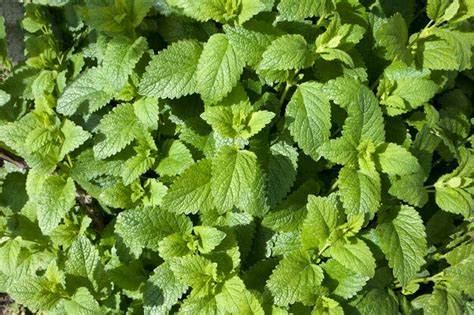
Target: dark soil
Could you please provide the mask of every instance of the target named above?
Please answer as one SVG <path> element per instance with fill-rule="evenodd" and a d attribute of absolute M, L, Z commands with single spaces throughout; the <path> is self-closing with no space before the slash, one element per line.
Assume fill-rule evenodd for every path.
<path fill-rule="evenodd" d="M 10 297 L 6 294 L 4 293 L 0 293 L 0 315 L 8 315 L 12 314 L 12 312 L 10 308 L 10 306 L 13 302 Z"/>

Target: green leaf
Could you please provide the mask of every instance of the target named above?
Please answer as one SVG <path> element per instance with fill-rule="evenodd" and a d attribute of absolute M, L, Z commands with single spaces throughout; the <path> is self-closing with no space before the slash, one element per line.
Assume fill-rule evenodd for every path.
<path fill-rule="evenodd" d="M 204 120 L 210 124 L 218 133 L 224 137 L 237 139 L 239 138 L 248 139 L 255 135 L 267 125 L 275 117 L 274 113 L 267 111 L 255 111 L 254 107 L 247 101 L 229 106 L 227 105 L 208 107 L 201 116 Z"/>
<path fill-rule="evenodd" d="M 356 165 L 358 161 L 358 151 L 357 146 L 355 146 L 345 137 L 338 137 L 340 138 L 332 139 L 324 143 L 319 147 L 317 151 L 325 158 L 335 163 L 346 165 Z"/>
<path fill-rule="evenodd" d="M 340 211 L 338 208 L 338 202 L 334 194 L 329 197 L 317 197 L 310 195 L 308 198 L 308 202 L 307 206 L 308 213 L 303 225 L 301 232 L 301 242 L 305 248 L 322 248 L 328 240 L 331 234 L 336 228 L 340 222 Z"/>
<path fill-rule="evenodd" d="M 163 238 L 159 243 L 159 253 L 162 258 L 167 261 L 173 257 L 179 257 L 187 255 L 192 253 L 190 246 L 192 240 L 190 235 L 186 234 L 183 235 L 178 233 L 174 233 Z"/>
<path fill-rule="evenodd" d="M 330 104 L 323 91 L 321 85 L 313 82 L 309 82 L 299 85 L 287 107 L 286 112 L 290 132 L 299 145 L 306 154 L 310 155 L 313 159 L 318 160 L 319 156 L 316 149 L 329 139 L 331 124 L 331 115 Z"/>
<path fill-rule="evenodd" d="M 384 70 L 384 77 L 379 83 L 378 93 L 381 97 L 381 104 L 386 105 L 386 110 L 388 114 L 393 116 L 404 113 L 420 106 L 427 102 L 438 92 L 439 88 L 437 84 L 429 79 L 431 73 L 427 70 L 423 71 L 417 70 L 413 67 L 408 67 L 400 62 L 394 62 Z"/>
<path fill-rule="evenodd" d="M 432 40 L 424 42 L 422 46 L 418 46 L 418 49 L 416 58 L 418 64 L 425 68 L 432 70 L 457 70 L 459 66 L 459 63 L 456 56 L 456 52 L 455 48 L 446 41 L 441 39 L 439 40 Z"/>
<path fill-rule="evenodd" d="M 447 314 L 459 314 L 463 313 L 462 297 L 459 291 L 445 288 L 440 286 L 436 286 L 432 294 L 428 295 L 423 295 L 417 298 L 413 303 L 415 305 L 415 309 L 423 309 L 426 314 L 432 314 L 436 315 Z"/>
<path fill-rule="evenodd" d="M 267 0 L 241 0 L 240 5 L 238 16 L 237 18 L 238 24 L 242 25 L 245 22 L 249 20 L 254 16 L 263 11 L 267 8 L 268 4 L 266 4 Z"/>
<path fill-rule="evenodd" d="M 281 141 L 276 143 L 270 147 L 270 155 L 268 163 L 268 191 L 272 192 L 269 196 L 270 204 L 275 205 L 285 198 L 293 185 L 296 178 L 297 169 L 298 153 L 294 147 L 285 142 Z"/>
<path fill-rule="evenodd" d="M 93 314 L 97 314 L 101 312 L 100 306 L 93 296 L 88 290 L 87 288 L 82 287 L 77 290 L 71 298 L 71 300 L 63 300 L 64 306 L 65 311 L 70 314 L 77 314 L 82 315 Z"/>
<path fill-rule="evenodd" d="M 184 171 L 194 162 L 190 151 L 181 141 L 177 140 L 171 141 L 166 141 L 163 145 L 162 151 L 164 156 L 160 160 L 155 170 L 161 176 L 173 176 L 181 174 Z"/>
<path fill-rule="evenodd" d="M 209 253 L 217 246 L 223 241 L 227 234 L 213 227 L 201 226 L 194 227 L 194 232 L 198 238 L 198 247 L 201 253 Z"/>
<path fill-rule="evenodd" d="M 8 240 L 0 246 L 0 272 L 9 275 L 9 274 L 13 275 L 16 270 L 18 259 L 21 249 L 22 241 L 20 237 L 16 237 L 16 238 Z"/>
<path fill-rule="evenodd" d="M 439 207 L 445 211 L 453 213 L 460 214 L 467 218 L 471 217 L 474 206 L 474 201 L 473 194 L 461 188 L 455 188 L 447 186 L 443 186 L 441 185 L 435 185 L 436 193 L 435 197 L 436 199 L 436 203 Z"/>
<path fill-rule="evenodd" d="M 221 211 L 226 211 L 231 210 L 233 206 L 239 206 L 247 198 L 255 186 L 256 178 L 254 170 L 258 167 L 257 163 L 257 159 L 254 153 L 246 150 L 239 150 L 229 146 L 224 146 L 217 154 L 212 163 L 212 176 L 211 180 L 212 194 L 214 201 L 214 205 Z"/>
<path fill-rule="evenodd" d="M 147 98 L 142 98 L 137 101 L 133 103 L 134 111 L 135 115 L 143 126 L 149 129 L 154 130 L 158 129 L 159 113 L 159 106 L 158 101 L 154 98 L 149 98 L 145 97 Z"/>
<path fill-rule="evenodd" d="M 66 214 L 75 204 L 75 186 L 73 181 L 71 178 L 65 179 L 58 175 L 54 175 L 46 178 L 42 183 L 41 188 L 37 193 L 33 195 L 29 193 L 30 200 L 35 204 L 37 215 L 38 223 L 43 233 L 47 234 L 51 233 L 53 229 L 57 227 L 61 220 Z"/>
<path fill-rule="evenodd" d="M 210 293 L 214 284 L 217 279 L 217 264 L 201 256 L 189 255 L 183 257 L 175 258 L 170 261 L 170 267 L 174 274 L 180 281 L 188 286 L 192 287 L 192 297 L 204 297 Z"/>
<path fill-rule="evenodd" d="M 312 263 L 308 254 L 303 251 L 296 251 L 284 257 L 273 271 L 272 274 L 267 282 L 267 286 L 270 290 L 274 298 L 274 303 L 277 305 L 285 306 L 292 303 L 305 300 L 313 292 L 315 288 L 319 287 L 324 277 L 322 269 L 317 265 Z"/>
<path fill-rule="evenodd" d="M 74 286 L 75 285 L 80 284 L 82 279 L 84 279 L 92 284 L 93 288 L 98 291 L 100 287 L 107 283 L 107 279 L 105 278 L 104 267 L 100 261 L 100 256 L 98 251 L 92 243 L 84 236 L 78 236 L 76 240 L 72 245 L 69 250 L 66 263 L 65 265 L 67 274 L 75 277 L 70 279 Z"/>
<path fill-rule="evenodd" d="M 434 29 L 433 33 L 437 36 L 446 41 L 454 50 L 454 57 L 457 57 L 458 69 L 460 71 L 466 70 L 472 68 L 472 59 L 473 55 L 472 51 L 474 44 L 474 39 L 471 34 L 455 30 L 441 29 Z"/>
<path fill-rule="evenodd" d="M 211 191 L 211 174 L 212 164 L 210 160 L 201 160 L 188 168 L 173 182 L 163 200 L 163 204 L 169 211 L 177 213 L 196 213 L 199 211 L 204 212 L 212 210 L 214 207 L 214 203 Z"/>
<path fill-rule="evenodd" d="M 103 134 L 105 138 L 94 146 L 94 156 L 99 159 L 103 159 L 111 156 L 121 151 L 135 139 L 145 132 L 134 112 L 134 108 L 132 104 L 124 104 L 116 107 L 101 119 L 98 129 Z"/>
<path fill-rule="evenodd" d="M 378 144 L 384 142 L 385 136 L 383 116 L 376 98 L 368 88 L 353 79 L 345 78 L 338 78 L 338 79 L 330 81 L 324 86 L 324 91 L 327 96 L 336 103 L 347 109 L 348 115 L 343 128 L 343 135 L 349 143 L 357 147 L 363 140 L 371 140 L 374 144 Z"/>
<path fill-rule="evenodd" d="M 107 78 L 112 90 L 119 91 L 124 87 L 133 71 L 137 62 L 138 62 L 147 48 L 147 42 L 144 37 L 140 37 L 133 42 L 127 38 L 119 36 L 112 39 L 108 44 L 104 54 L 102 66 L 104 70 L 103 74 Z"/>
<path fill-rule="evenodd" d="M 170 5 L 175 6 L 183 10 L 184 14 L 195 19 L 199 21 L 208 21 L 209 19 L 213 19 L 217 21 L 222 22 L 226 20 L 225 16 L 228 14 L 226 5 L 226 1 L 200 0 L 191 2 L 184 0 L 166 0 Z"/>
<path fill-rule="evenodd" d="M 57 306 L 61 299 L 61 296 L 59 292 L 55 292 L 54 287 L 47 281 L 38 277 L 21 278 L 21 281 L 17 281 L 9 288 L 9 292 L 11 295 L 17 302 L 27 306 L 30 310 L 35 311 L 40 309 L 43 311 L 51 311 Z"/>
<path fill-rule="evenodd" d="M 143 294 L 144 313 L 148 315 L 166 313 L 173 307 L 185 292 L 188 286 L 179 281 L 171 269 L 169 263 L 163 263 L 154 270 L 154 272 L 146 282 Z"/>
<path fill-rule="evenodd" d="M 150 169 L 153 165 L 155 160 L 150 154 L 150 150 L 146 150 L 138 147 L 136 154 L 125 162 L 122 168 L 121 173 L 122 180 L 125 185 L 129 185 L 137 179 L 143 174 Z"/>
<path fill-rule="evenodd" d="M 232 45 L 224 34 L 215 34 L 209 38 L 208 42 L 204 46 L 197 68 L 196 76 L 197 82 L 197 89 L 204 101 L 211 103 L 216 103 L 228 94 L 237 83 L 241 75 L 245 64 Z"/>
<path fill-rule="evenodd" d="M 320 187 L 315 181 L 308 181 L 300 187 L 294 192 L 273 211 L 267 214 L 262 221 L 263 226 L 268 227 L 275 231 L 286 232 L 298 230 L 301 226 L 307 214 L 307 210 L 306 207 L 308 195 L 319 193 Z"/>
<path fill-rule="evenodd" d="M 413 59 L 406 45 L 408 40 L 408 31 L 407 26 L 403 17 L 400 13 L 397 12 L 388 19 L 384 20 L 383 24 L 379 27 L 375 33 L 375 37 L 380 45 L 385 48 L 384 56 L 386 60 L 399 60 L 408 63 Z"/>
<path fill-rule="evenodd" d="M 340 240 L 338 241 L 330 247 L 330 254 L 334 259 L 345 267 L 363 276 L 370 277 L 374 276 L 376 265 L 375 260 L 370 249 L 365 242 L 357 238 L 353 238 L 348 240 Z"/>
<path fill-rule="evenodd" d="M 372 219 L 380 206 L 381 196 L 381 183 L 377 173 L 372 176 L 367 175 L 362 171 L 353 169 L 349 167 L 344 167 L 339 171 L 338 185 L 342 202 L 346 213 L 349 218 L 362 215 L 369 219 Z"/>
<path fill-rule="evenodd" d="M 425 262 L 424 258 L 427 253 L 427 246 L 425 228 L 421 219 L 418 213 L 415 209 L 408 206 L 398 206 L 380 216 L 376 230 L 380 240 L 380 246 L 387 258 L 395 276 L 400 282 L 404 286 L 416 275 L 420 268 Z"/>
<path fill-rule="evenodd" d="M 155 4 L 155 0 L 138 0 L 123 2 L 86 0 L 86 8 L 85 15 L 87 24 L 100 32 L 104 32 L 111 35 L 115 35 L 132 30 L 140 24 L 150 9 Z"/>
<path fill-rule="evenodd" d="M 386 143 L 381 145 L 377 148 L 376 155 L 376 162 L 379 166 L 379 170 L 389 175 L 407 175 L 422 172 L 422 169 L 418 161 L 409 151 L 402 147 L 393 143 Z"/>
<path fill-rule="evenodd" d="M 138 256 L 141 252 L 143 248 L 148 248 L 152 250 L 158 251 L 159 247 L 159 241 L 170 234 L 177 233 L 191 233 L 192 225 L 190 219 L 184 216 L 173 214 L 158 208 L 147 207 L 142 209 L 127 210 L 119 214 L 115 227 L 115 231 L 122 239 L 125 244 L 130 248 L 131 252 Z"/>
<path fill-rule="evenodd" d="M 152 58 L 140 83 L 139 93 L 143 95 L 154 96 L 160 98 L 177 98 L 198 92 L 197 91 L 198 82 L 196 73 L 199 60 L 202 50 L 202 44 L 196 41 L 190 40 L 184 40 L 172 44 Z"/>
<path fill-rule="evenodd" d="M 218 310 L 223 313 L 236 314 L 242 312 L 242 306 L 244 303 L 247 304 L 246 298 L 247 291 L 245 287 L 244 282 L 237 276 L 235 276 L 227 280 L 226 280 L 222 286 L 221 291 L 215 296 Z"/>
<path fill-rule="evenodd" d="M 365 276 L 358 274 L 351 269 L 345 267 L 341 264 L 335 260 L 330 260 L 321 266 L 328 277 L 324 279 L 326 284 L 327 281 L 327 286 L 331 289 L 332 293 L 345 299 L 350 299 L 355 295 L 364 287 L 366 283 L 369 278 Z"/>
<path fill-rule="evenodd" d="M 83 130 L 82 127 L 75 125 L 72 121 L 65 119 L 62 127 L 61 128 L 61 132 L 64 138 L 64 139 L 59 155 L 61 160 L 69 153 L 75 150 L 87 140 L 92 136 L 86 131 Z"/>
<path fill-rule="evenodd" d="M 255 15 L 262 11 L 266 8 L 265 4 L 258 0 L 242 0 L 238 2 L 209 0 L 201 0 L 190 2 L 183 0 L 168 0 L 169 4 L 176 6 L 182 9 L 185 15 L 201 21 L 208 21 L 209 19 L 213 19 L 219 22 L 224 23 L 234 20 L 241 24 L 248 20 Z"/>
<path fill-rule="evenodd" d="M 74 115 L 77 111 L 89 113 L 94 112 L 105 106 L 113 97 L 105 91 L 106 77 L 102 68 L 91 68 L 86 71 L 64 90 L 63 94 L 59 97 L 56 109 L 58 113 L 68 116 Z"/>
<path fill-rule="evenodd" d="M 223 28 L 229 41 L 236 52 L 248 65 L 255 67 L 260 63 L 263 53 L 275 38 L 273 35 L 237 26 L 232 26 L 224 25 Z"/>
<path fill-rule="evenodd" d="M 296 20 L 303 20 L 309 17 L 321 16 L 327 13 L 333 9 L 333 5 L 332 1 L 325 0 L 319 1 L 304 0 L 300 1 L 292 0 L 283 0 L 278 4 L 277 8 L 279 12 L 279 19 L 287 20 L 291 21 Z"/>
<path fill-rule="evenodd" d="M 180 313 L 189 315 L 196 314 L 203 314 L 218 315 L 217 309 L 216 300 L 214 296 L 209 295 L 201 298 L 198 298 L 190 296 L 184 300 L 179 310 Z"/>
<path fill-rule="evenodd" d="M 424 205 L 428 202 L 428 193 L 424 185 L 425 177 L 420 173 L 416 173 L 414 174 L 404 175 L 399 178 L 391 178 L 391 186 L 389 190 L 390 194 L 412 205 L 420 207 Z"/>
<path fill-rule="evenodd" d="M 10 101 L 11 97 L 9 94 L 2 90 L 0 90 L 0 107 L 1 107 L 6 104 Z"/>
<path fill-rule="evenodd" d="M 459 1 L 454 1 L 450 0 L 446 1 L 438 0 L 428 0 L 427 3 L 426 11 L 429 18 L 434 21 L 438 22 L 443 20 L 443 18 L 447 12 L 447 9 L 453 6 L 453 4 L 457 4 L 457 8 L 459 8 Z"/>
<path fill-rule="evenodd" d="M 311 313 L 313 315 L 319 314 L 338 315 L 343 315 L 344 313 L 343 309 L 339 304 L 338 302 L 330 298 L 324 296 L 320 296 L 317 300 L 313 309 Z"/>
<path fill-rule="evenodd" d="M 259 67 L 263 69 L 278 70 L 303 69 L 311 66 L 315 58 L 311 51 L 311 50 L 303 36 L 299 35 L 285 35 L 273 41 L 267 48 L 262 56 L 262 60 Z"/>

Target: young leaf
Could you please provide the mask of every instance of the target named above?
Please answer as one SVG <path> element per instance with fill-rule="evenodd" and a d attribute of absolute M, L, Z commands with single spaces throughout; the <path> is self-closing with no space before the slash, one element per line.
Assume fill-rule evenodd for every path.
<path fill-rule="evenodd" d="M 312 263 L 308 254 L 303 251 L 296 251 L 284 257 L 275 269 L 267 282 L 267 286 L 273 295 L 275 304 L 283 306 L 299 301 L 303 301 L 307 296 L 311 294 L 312 290 L 320 285 L 324 277 L 322 269 L 317 265 Z"/>
<path fill-rule="evenodd" d="M 308 214 L 304 221 L 301 233 L 301 239 L 302 243 L 305 248 L 322 248 L 327 240 L 340 222 L 340 214 L 337 205 L 337 200 L 333 194 L 330 198 L 317 197 L 309 195 L 308 198 L 308 202 L 307 206 Z"/>

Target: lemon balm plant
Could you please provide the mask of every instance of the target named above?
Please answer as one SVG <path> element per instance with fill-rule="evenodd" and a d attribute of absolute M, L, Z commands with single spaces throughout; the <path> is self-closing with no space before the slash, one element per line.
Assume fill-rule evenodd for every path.
<path fill-rule="evenodd" d="M 0 59 L 3 65 L 0 98 L 0 290 L 31 310 L 46 314 L 165 314 L 471 314 L 474 310 L 474 261 L 472 237 L 473 181 L 474 168 L 472 126 L 474 6 L 470 0 L 191 0 L 34 0 L 24 6 L 25 60 L 12 68 L 6 50 L 6 34 L 0 18 Z"/>

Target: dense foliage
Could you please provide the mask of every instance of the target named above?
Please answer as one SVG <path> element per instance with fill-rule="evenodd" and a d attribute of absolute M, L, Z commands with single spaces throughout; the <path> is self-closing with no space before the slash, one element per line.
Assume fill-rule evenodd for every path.
<path fill-rule="evenodd" d="M 0 290 L 32 310 L 52 314 L 161 313 L 216 314 L 474 314 L 474 268 L 472 212 L 474 206 L 472 114 L 473 79 L 474 2 L 470 0 L 230 0 L 34 0 L 24 8 L 25 60 L 13 68 L 6 53 L 5 30 L 0 18 L 0 60 L 3 64 L 0 89 Z"/>

